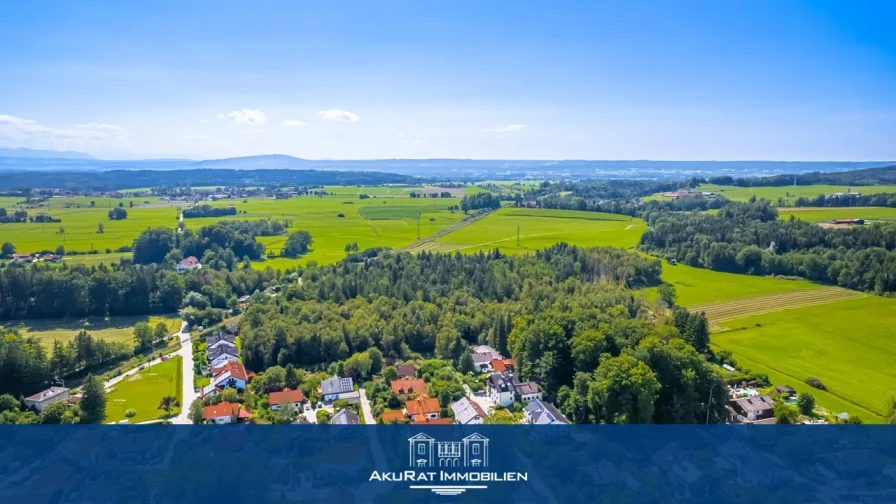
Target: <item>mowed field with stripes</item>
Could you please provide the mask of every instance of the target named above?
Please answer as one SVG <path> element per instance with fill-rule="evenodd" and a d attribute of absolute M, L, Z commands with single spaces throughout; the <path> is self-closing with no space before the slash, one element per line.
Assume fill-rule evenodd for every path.
<path fill-rule="evenodd" d="M 713 349 L 730 351 L 741 369 L 767 374 L 774 384 L 789 385 L 798 391 L 812 393 L 819 405 L 835 413 L 847 412 L 869 423 L 882 422 L 888 398 L 896 393 L 896 336 L 896 300 L 835 287 L 818 285 L 804 281 L 734 275 L 678 266 L 664 265 L 664 280 L 675 285 L 681 294 L 680 302 L 691 311 L 705 313 L 710 323 Z M 828 390 L 824 391 L 809 387 L 804 381 L 810 377 L 820 378 Z"/>

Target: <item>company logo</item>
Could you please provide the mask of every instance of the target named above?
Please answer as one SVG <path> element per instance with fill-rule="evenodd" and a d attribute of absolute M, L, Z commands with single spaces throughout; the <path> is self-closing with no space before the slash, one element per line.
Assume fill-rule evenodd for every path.
<path fill-rule="evenodd" d="M 411 489 L 428 490 L 438 495 L 451 496 L 458 495 L 468 490 L 488 489 L 487 483 L 497 482 L 506 483 L 527 482 L 528 472 L 497 472 L 481 471 L 489 466 L 489 439 L 477 433 L 472 434 L 460 440 L 441 441 L 420 432 L 408 439 L 409 449 L 408 466 L 413 469 L 396 472 L 374 471 L 370 477 L 369 481 L 409 482 Z"/>

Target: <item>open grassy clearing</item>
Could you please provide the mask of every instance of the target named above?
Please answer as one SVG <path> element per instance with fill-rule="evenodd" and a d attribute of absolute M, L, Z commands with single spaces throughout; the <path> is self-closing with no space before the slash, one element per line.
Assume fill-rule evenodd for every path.
<path fill-rule="evenodd" d="M 817 285 L 805 280 L 790 280 L 767 277 L 753 276 L 719 272 L 701 268 L 697 268 L 681 264 L 673 265 L 663 262 L 662 280 L 674 286 L 678 295 L 678 304 L 687 307 L 721 301 L 741 299 L 779 292 L 791 292 L 817 288 Z"/>
<path fill-rule="evenodd" d="M 89 317 L 81 319 L 43 319 L 8 322 L 2 324 L 2 328 L 6 330 L 17 330 L 25 336 L 36 336 L 46 348 L 51 348 L 55 339 L 65 343 L 72 340 L 81 329 L 87 330 L 93 338 L 106 340 L 128 342 L 133 340 L 133 328 L 139 322 L 147 322 L 153 327 L 160 322 L 165 322 L 169 329 L 169 334 L 177 333 L 180 329 L 181 323 L 180 318 L 175 315 L 169 316 L 122 316 L 105 318 L 97 317 Z"/>
<path fill-rule="evenodd" d="M 892 222 L 896 221 L 896 208 L 876 207 L 836 207 L 832 208 L 828 207 L 823 208 L 813 207 L 801 207 L 797 208 L 779 208 L 779 219 L 788 219 L 792 216 L 795 218 L 811 222 L 828 222 L 832 220 L 839 219 L 859 218 L 868 221 L 883 221 Z"/>
<path fill-rule="evenodd" d="M 502 208 L 480 220 L 450 233 L 422 246 L 422 250 L 441 251 L 459 250 L 466 252 L 486 251 L 498 248 L 505 253 L 517 253 L 532 252 L 549 247 L 559 242 L 564 242 L 581 246 L 608 246 L 631 248 L 636 244 L 645 228 L 643 221 L 626 216 L 589 212 L 557 210 Z M 517 227 L 521 243 L 517 244 Z"/>
<path fill-rule="evenodd" d="M 704 312 L 714 329 L 722 329 L 724 322 L 744 317 L 809 306 L 865 297 L 866 294 L 837 287 L 823 286 L 817 286 L 813 288 L 788 292 L 771 293 L 758 296 L 691 306 L 689 310 L 697 312 Z"/>
<path fill-rule="evenodd" d="M 116 422 L 124 420 L 134 423 L 163 418 L 168 415 L 158 408 L 163 397 L 168 396 L 174 396 L 182 403 L 182 357 L 176 356 L 168 360 L 146 368 L 114 385 L 111 390 L 107 391 L 106 422 Z M 128 409 L 135 410 L 136 415 L 128 420 L 125 414 Z M 178 415 L 180 408 L 175 408 L 170 411 L 172 416 Z"/>
<path fill-rule="evenodd" d="M 773 382 L 799 385 L 808 377 L 817 377 L 826 385 L 829 395 L 810 389 L 817 398 L 830 395 L 879 415 L 883 412 L 885 402 L 896 390 L 896 368 L 892 364 L 896 358 L 896 347 L 893 343 L 896 332 L 896 300 L 870 296 L 761 314 L 727 321 L 723 324 L 727 330 L 714 333 L 712 339 L 714 346 L 731 351 L 741 366 L 764 372 L 759 367 L 772 370 L 779 378 L 772 377 Z M 819 403 L 837 412 L 838 407 Z M 865 420 L 882 420 L 863 415 Z"/>

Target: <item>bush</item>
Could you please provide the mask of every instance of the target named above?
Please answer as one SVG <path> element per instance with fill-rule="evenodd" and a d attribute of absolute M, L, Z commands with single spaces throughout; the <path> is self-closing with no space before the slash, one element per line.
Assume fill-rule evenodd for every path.
<path fill-rule="evenodd" d="M 818 378 L 810 377 L 805 380 L 805 383 L 814 388 L 825 391 L 827 390 L 825 385 Z"/>
<path fill-rule="evenodd" d="M 805 415 L 812 415 L 815 405 L 814 397 L 808 393 L 800 393 L 797 401 L 797 405 L 801 413 Z"/>
<path fill-rule="evenodd" d="M 136 411 L 133 409 L 129 409 L 125 412 L 125 416 L 128 418 L 132 418 L 136 415 Z"/>

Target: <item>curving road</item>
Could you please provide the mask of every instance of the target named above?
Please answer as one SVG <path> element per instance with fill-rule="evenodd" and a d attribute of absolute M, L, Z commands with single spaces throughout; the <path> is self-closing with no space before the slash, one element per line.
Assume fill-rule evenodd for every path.
<path fill-rule="evenodd" d="M 181 405 L 181 412 L 171 421 L 175 424 L 190 424 L 191 422 L 188 417 L 189 408 L 192 403 L 199 395 L 194 388 L 193 346 L 186 321 L 182 321 L 181 331 L 177 334 L 179 335 L 182 347 L 176 354 L 182 356 L 183 374 L 183 385 Z"/>

